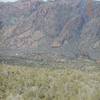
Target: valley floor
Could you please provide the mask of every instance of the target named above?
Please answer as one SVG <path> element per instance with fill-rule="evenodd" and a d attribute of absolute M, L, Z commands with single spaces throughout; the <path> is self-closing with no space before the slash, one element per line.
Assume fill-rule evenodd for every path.
<path fill-rule="evenodd" d="M 45 68 L 39 67 L 40 68 L 34 67 L 29 67 L 8 65 L 2 64 L 4 65 L 0 65 L 0 100 L 100 100 L 100 70 L 93 70 L 97 67 L 95 66 L 91 68 L 95 68 L 94 69 L 90 71 L 83 71 L 79 69 L 75 69 L 66 67 L 61 68 L 55 68 L 49 67 Z"/>

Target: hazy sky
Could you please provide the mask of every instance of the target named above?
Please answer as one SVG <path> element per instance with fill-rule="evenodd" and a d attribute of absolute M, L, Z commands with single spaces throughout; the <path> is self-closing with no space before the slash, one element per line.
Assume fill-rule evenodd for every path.
<path fill-rule="evenodd" d="M 6 2 L 10 1 L 11 2 L 18 1 L 16 0 L 0 0 L 1 1 Z M 100 1 L 100 0 L 93 0 L 96 1 Z M 43 0 L 46 1 L 48 0 Z"/>
<path fill-rule="evenodd" d="M 1 3 L 1 1 L 4 2 L 9 2 L 10 1 L 11 2 L 18 1 L 16 0 L 0 0 Z"/>

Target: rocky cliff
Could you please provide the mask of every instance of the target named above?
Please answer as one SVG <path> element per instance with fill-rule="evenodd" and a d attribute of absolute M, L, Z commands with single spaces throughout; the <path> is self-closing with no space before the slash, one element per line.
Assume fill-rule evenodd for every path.
<path fill-rule="evenodd" d="M 100 8 L 99 2 L 94 2 L 94 14 L 92 18 L 91 18 L 87 21 L 85 21 L 84 16 L 87 20 L 87 16 L 83 15 L 83 12 L 81 8 L 81 0 L 75 0 L 77 1 L 71 0 L 65 0 L 59 1 L 61 0 L 56 0 L 54 1 L 47 1 L 49 2 L 37 1 L 33 2 L 31 6 L 27 8 L 25 3 L 23 3 L 27 1 L 20 2 L 20 6 L 21 5 L 23 9 L 18 8 L 19 1 L 12 4 L 8 4 L 2 3 L 0 5 L 0 19 L 1 23 L 0 26 L 4 25 L 3 26 L 1 30 L 0 41 L 0 48 L 15 50 L 23 50 L 39 51 L 37 52 L 44 51 L 49 52 L 53 57 L 52 53 L 56 55 L 58 55 L 65 58 L 76 58 L 81 56 L 85 56 L 91 59 L 95 60 L 99 60 L 100 58 L 100 16 L 99 12 Z"/>

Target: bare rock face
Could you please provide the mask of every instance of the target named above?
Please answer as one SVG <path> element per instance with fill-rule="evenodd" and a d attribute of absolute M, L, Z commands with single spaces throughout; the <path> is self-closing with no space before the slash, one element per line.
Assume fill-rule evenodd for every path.
<path fill-rule="evenodd" d="M 80 30 L 81 30 L 83 25 L 83 21 L 81 17 L 82 16 L 75 16 L 77 17 L 74 16 L 73 18 L 68 21 L 67 21 L 62 30 L 58 37 L 55 39 L 53 45 L 56 41 L 56 44 L 58 42 L 60 44 L 59 47 L 62 46 L 65 40 L 69 40 L 69 39 L 74 37 L 75 38 L 76 37 L 77 39 L 78 34 L 79 36 Z"/>
<path fill-rule="evenodd" d="M 97 3 L 94 11 L 96 12 L 95 17 L 86 22 L 85 23 L 81 12 L 81 0 L 54 0 L 49 0 L 48 2 L 44 2 L 39 0 L 34 1 L 30 6 L 30 4 L 27 0 L 22 1 L 24 0 L 11 4 L 0 4 L 0 22 L 1 20 L 3 24 L 4 23 L 3 31 L 1 32 L 0 30 L 0 48 L 4 48 L 17 49 L 27 49 L 45 51 L 45 50 L 51 53 L 52 52 L 58 54 L 67 58 L 75 58 L 81 55 L 86 56 L 92 59 L 99 59 L 100 49 L 99 51 L 100 43 L 100 23 L 99 13 L 100 5 L 99 7 Z M 18 4 L 19 5 L 21 6 L 19 8 Z"/>
<path fill-rule="evenodd" d="M 41 3 L 37 10 L 32 12 L 33 13 L 29 16 L 22 19 L 24 20 L 21 20 L 16 24 L 11 33 L 11 35 L 9 32 L 9 30 L 7 34 L 9 34 L 9 39 L 8 37 L 4 39 L 5 43 L 7 41 L 7 45 L 6 43 L 3 44 L 6 44 L 5 47 L 7 46 L 8 47 L 13 47 L 13 46 L 17 48 L 24 47 L 21 45 L 25 44 L 26 45 L 26 44 L 31 48 L 32 48 L 34 47 L 26 43 L 31 40 L 32 41 L 28 43 L 32 44 L 31 42 L 35 42 L 33 41 L 34 35 L 34 33 L 38 31 L 39 31 L 45 35 L 43 36 L 47 36 L 53 39 L 54 38 L 63 33 L 60 32 L 62 31 L 65 24 L 69 19 L 72 14 L 72 12 L 70 12 L 72 8 L 71 8 L 67 6 L 65 5 L 67 4 L 61 3 L 61 4 L 58 2 L 50 2 L 48 3 Z M 26 48 L 28 46 L 23 46 Z M 60 35 L 61 39 L 63 36 L 61 37 Z M 20 46 L 17 46 L 18 45 Z"/>
<path fill-rule="evenodd" d="M 80 45 L 80 50 L 83 55 L 87 55 L 89 58 L 94 59 L 100 59 L 100 18 L 99 17 L 97 18 L 98 17 L 94 18 L 84 26 L 83 30 L 81 34 Z"/>

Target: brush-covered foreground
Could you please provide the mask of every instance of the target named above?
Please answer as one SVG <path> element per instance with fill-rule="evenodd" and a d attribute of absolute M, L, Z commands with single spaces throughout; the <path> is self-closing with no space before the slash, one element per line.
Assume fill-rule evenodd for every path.
<path fill-rule="evenodd" d="M 91 72 L 87 72 L 69 68 L 58 68 L 60 69 L 52 68 L 38 68 L 26 67 L 22 67 L 6 65 L 0 65 L 0 100 L 100 100 L 100 73 L 99 71 L 95 72 L 93 71 Z"/>

